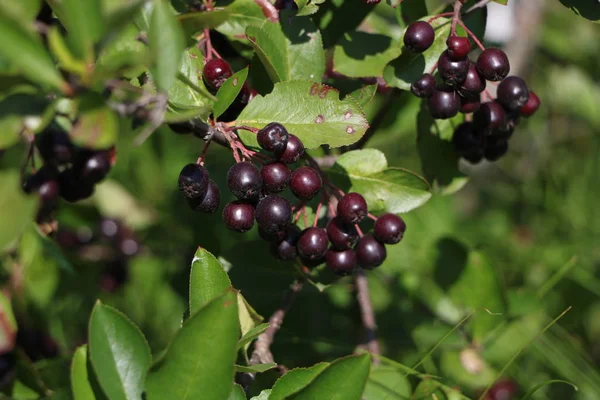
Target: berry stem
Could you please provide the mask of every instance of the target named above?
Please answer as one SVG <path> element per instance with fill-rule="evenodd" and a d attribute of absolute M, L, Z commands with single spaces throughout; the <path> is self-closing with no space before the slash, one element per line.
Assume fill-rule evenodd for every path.
<path fill-rule="evenodd" d="M 451 12 L 446 12 L 448 13 L 442 13 L 435 16 L 429 19 L 429 20 L 426 22 L 430 24 L 432 22 L 440 18 L 452 16 L 455 15 Z"/>
<path fill-rule="evenodd" d="M 229 127 L 229 129 L 234 130 L 242 129 L 245 130 L 252 132 L 252 133 L 257 134 L 259 130 L 260 129 L 244 125 L 240 126 L 235 126 Z"/>
<path fill-rule="evenodd" d="M 467 33 L 478 46 L 483 52 L 485 49 L 485 48 L 481 42 L 473 32 L 465 25 L 463 21 L 457 20 L 458 23 Z"/>
<path fill-rule="evenodd" d="M 361 319 L 365 330 L 366 338 L 366 346 L 369 352 L 374 356 L 373 359 L 374 364 L 379 364 L 380 347 L 377 338 L 377 328 L 374 311 L 371 302 L 367 278 L 363 269 L 357 267 L 355 275 L 355 282 L 357 293 L 357 299 L 360 309 Z"/>
<path fill-rule="evenodd" d="M 374 221 L 377 221 L 378 218 L 374 215 L 370 213 L 368 213 L 368 217 Z"/>
<path fill-rule="evenodd" d="M 494 99 L 494 98 L 490 92 L 488 91 L 490 90 L 485 89 L 483 93 L 484 93 L 484 94 L 487 98 L 489 101 L 493 101 Z"/>
<path fill-rule="evenodd" d="M 469 8 L 466 12 L 467 14 L 479 8 L 481 8 L 485 6 L 493 0 L 481 0 Z"/>
<path fill-rule="evenodd" d="M 210 37 L 210 33 L 209 29 L 204 29 L 204 36 L 206 49 L 205 50 L 205 59 L 206 61 L 210 61 L 213 57 L 212 58 L 213 50 L 212 45 Z"/>
<path fill-rule="evenodd" d="M 357 231 L 360 238 L 362 238 L 364 235 L 359 225 L 358 224 L 354 224 L 354 226 Z"/>
<path fill-rule="evenodd" d="M 318 221 L 319 221 L 319 217 L 323 203 L 321 200 L 318 204 L 317 208 L 315 212 L 315 216 L 313 224 L 313 227 L 317 227 Z"/>
<path fill-rule="evenodd" d="M 204 166 L 204 163 L 205 157 L 211 142 L 209 139 L 208 141 L 206 141 L 203 147 L 202 153 L 201 154 L 197 161 L 197 164 Z"/>
<path fill-rule="evenodd" d="M 460 20 L 460 13 L 463 5 L 461 1 L 457 0 L 454 4 L 453 13 L 452 18 L 451 31 L 450 35 L 456 35 L 456 26 L 457 24 Z"/>
<path fill-rule="evenodd" d="M 432 68 L 431 67 L 430 74 L 432 74 L 432 76 L 435 72 L 438 66 L 438 62 L 436 61 Z"/>
<path fill-rule="evenodd" d="M 306 207 L 303 207 L 301 211 L 302 211 L 303 220 L 305 228 L 309 226 L 308 221 L 307 213 L 306 211 Z"/>

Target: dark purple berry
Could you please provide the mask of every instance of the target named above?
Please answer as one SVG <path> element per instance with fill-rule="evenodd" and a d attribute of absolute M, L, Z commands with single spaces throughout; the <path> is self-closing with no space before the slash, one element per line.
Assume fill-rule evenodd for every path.
<path fill-rule="evenodd" d="M 282 153 L 286 148 L 289 138 L 289 134 L 283 125 L 273 122 L 266 126 L 257 133 L 257 139 L 258 143 L 264 150 L 275 153 Z"/>
<path fill-rule="evenodd" d="M 525 117 L 528 117 L 532 115 L 537 111 L 540 106 L 540 100 L 538 96 L 532 91 L 530 89 L 528 100 L 526 104 L 520 108 L 520 114 Z"/>
<path fill-rule="evenodd" d="M 259 226 L 266 232 L 272 234 L 283 231 L 292 219 L 292 209 L 290 203 L 283 197 L 276 195 L 269 195 L 262 199 L 258 204 L 256 208 L 256 220 Z"/>
<path fill-rule="evenodd" d="M 455 91 L 450 91 L 436 90 L 432 96 L 428 99 L 428 105 L 431 115 L 435 119 L 446 119 L 451 118 L 458 114 L 461 104 L 460 97 Z"/>
<path fill-rule="evenodd" d="M 38 192 L 43 203 L 48 206 L 52 207 L 56 205 L 59 195 L 59 183 L 55 180 L 48 180 L 42 184 L 39 188 Z"/>
<path fill-rule="evenodd" d="M 483 103 L 478 111 L 474 113 L 473 121 L 474 125 L 477 129 L 495 129 L 501 126 L 505 123 L 506 119 L 506 113 L 504 109 L 501 104 L 495 101 Z"/>
<path fill-rule="evenodd" d="M 476 96 L 462 97 L 461 95 L 461 105 L 460 112 L 466 114 L 472 113 L 478 111 L 481 105 L 480 99 L 480 96 Z"/>
<path fill-rule="evenodd" d="M 303 200 L 310 200 L 318 193 L 322 186 L 322 180 L 319 173 L 312 168 L 304 166 L 297 169 L 292 173 L 290 181 L 290 189 L 297 198 Z"/>
<path fill-rule="evenodd" d="M 281 11 L 285 10 L 294 11 L 298 10 L 298 5 L 293 1 L 295 0 L 276 0 L 274 5 L 277 10 L 281 10 Z"/>
<path fill-rule="evenodd" d="M 243 233 L 248 231 L 254 226 L 254 216 L 255 214 L 253 205 L 247 202 L 241 201 L 236 201 L 229 203 L 224 207 L 222 217 L 225 224 L 231 230 Z"/>
<path fill-rule="evenodd" d="M 473 63 L 469 63 L 469 68 L 465 79 L 458 90 L 461 95 L 466 97 L 473 96 L 477 96 L 486 89 L 486 80 L 481 75 Z"/>
<path fill-rule="evenodd" d="M 416 81 L 411 85 L 411 92 L 416 96 L 422 98 L 428 98 L 432 95 L 435 90 L 436 86 L 436 82 L 434 76 L 431 74 L 427 73 L 424 74 Z"/>
<path fill-rule="evenodd" d="M 194 163 L 190 163 L 185 166 L 180 173 L 178 180 L 179 190 L 183 193 L 185 197 L 190 199 L 201 198 L 205 195 L 208 189 L 209 181 L 210 180 L 208 171 L 204 167 Z"/>
<path fill-rule="evenodd" d="M 107 151 L 102 151 L 94 154 L 89 157 L 85 162 L 83 166 L 80 174 L 81 178 L 92 183 L 97 183 L 104 179 L 110 170 L 111 166 L 110 161 L 110 153 Z"/>
<path fill-rule="evenodd" d="M 510 76 L 501 81 L 497 89 L 497 101 L 510 110 L 518 110 L 526 104 L 529 98 L 529 90 L 525 82 L 522 78 L 515 76 Z"/>
<path fill-rule="evenodd" d="M 22 185 L 23 191 L 26 193 L 31 193 L 39 190 L 41 186 L 45 183 L 49 181 L 56 180 L 58 176 L 58 171 L 56 167 L 50 164 L 46 164 L 38 169 L 36 173 L 25 178 L 24 179 Z"/>
<path fill-rule="evenodd" d="M 99 228 L 100 226 L 100 233 L 102 237 L 110 241 L 114 240 L 121 235 L 120 234 L 122 228 L 121 224 L 118 220 L 114 219 L 107 218 L 103 218 L 100 223 Z"/>
<path fill-rule="evenodd" d="M 347 224 L 356 224 L 362 221 L 367 216 L 368 212 L 367 204 L 363 196 L 358 193 L 348 193 L 339 200 L 337 207 L 337 212 L 340 219 Z"/>
<path fill-rule="evenodd" d="M 502 50 L 495 48 L 488 48 L 480 54 L 477 60 L 477 68 L 484 78 L 490 81 L 500 81 L 506 77 L 510 70 L 510 64 L 507 55 Z"/>
<path fill-rule="evenodd" d="M 483 132 L 474 128 L 473 124 L 469 122 L 465 122 L 456 128 L 452 139 L 457 154 L 472 163 L 477 163 L 483 159 L 484 153 L 484 137 Z"/>
<path fill-rule="evenodd" d="M 209 180 L 209 184 L 205 196 L 198 198 L 190 199 L 186 197 L 188 204 L 193 211 L 205 213 L 213 213 L 217 211 L 219 207 L 220 203 L 220 191 L 218 186 L 213 180 Z"/>
<path fill-rule="evenodd" d="M 284 261 L 294 260 L 298 255 L 296 246 L 300 235 L 300 229 L 295 225 L 290 224 L 286 229 L 283 239 L 277 241 L 271 242 L 271 253 L 278 259 Z"/>
<path fill-rule="evenodd" d="M 374 233 L 374 237 L 379 241 L 386 244 L 395 244 L 401 241 L 406 229 L 406 224 L 402 218 L 394 214 L 389 213 L 383 215 L 378 218 L 374 225 L 373 231 Z"/>
<path fill-rule="evenodd" d="M 291 164 L 297 162 L 304 153 L 305 149 L 303 144 L 299 138 L 293 134 L 289 134 L 288 141 L 285 150 L 281 154 L 277 154 L 278 159 L 282 162 L 287 164 Z"/>
<path fill-rule="evenodd" d="M 354 225 L 344 223 L 340 217 L 336 217 L 331 219 L 326 228 L 329 239 L 334 247 L 340 250 L 350 249 L 355 245 L 359 238 L 358 233 Z"/>
<path fill-rule="evenodd" d="M 91 197 L 94 192 L 94 184 L 88 181 L 79 179 L 72 167 L 60 173 L 58 179 L 60 196 L 68 202 L 74 202 Z"/>
<path fill-rule="evenodd" d="M 455 35 L 451 35 L 446 41 L 447 49 L 447 53 L 449 58 L 454 61 L 458 61 L 466 59 L 470 51 L 470 47 L 471 45 L 469 39 L 466 37 L 460 37 Z"/>
<path fill-rule="evenodd" d="M 227 184 L 232 193 L 240 200 L 249 200 L 258 198 L 262 185 L 262 178 L 259 170 L 253 163 L 247 162 L 240 162 L 233 165 L 229 170 L 227 174 Z"/>
<path fill-rule="evenodd" d="M 487 142 L 485 147 L 484 156 L 488 161 L 496 161 L 507 153 L 508 149 L 508 140 L 501 140 L 489 145 Z"/>
<path fill-rule="evenodd" d="M 218 58 L 214 58 L 206 63 L 203 70 L 203 76 L 204 80 L 209 88 L 216 92 L 227 79 L 233 75 L 233 72 L 228 62 L 222 59 Z"/>
<path fill-rule="evenodd" d="M 357 258 L 355 253 L 353 249 L 342 250 L 338 250 L 331 248 L 327 251 L 325 256 L 326 264 L 332 271 L 338 275 L 348 275 L 352 273 L 355 268 L 357 264 Z"/>
<path fill-rule="evenodd" d="M 297 246 L 298 255 L 308 261 L 314 261 L 322 259 L 325 255 L 327 251 L 329 242 L 327 233 L 324 229 L 316 227 L 311 227 L 304 230 L 298 239 Z"/>
<path fill-rule="evenodd" d="M 454 61 L 450 59 L 446 50 L 440 56 L 438 60 L 438 71 L 440 76 L 445 83 L 451 86 L 456 86 L 462 84 L 466 79 L 470 63 L 468 59 L 464 59 L 459 61 Z"/>
<path fill-rule="evenodd" d="M 44 161 L 49 164 L 58 165 L 63 165 L 71 162 L 73 154 L 73 146 L 68 135 L 65 131 L 52 127 L 46 129 L 36 137 L 36 144 Z"/>
<path fill-rule="evenodd" d="M 433 27 L 428 23 L 424 21 L 417 21 L 409 25 L 404 35 L 404 45 L 411 51 L 417 53 L 421 53 L 428 49 L 432 45 L 435 38 L 435 33 Z"/>
<path fill-rule="evenodd" d="M 385 246 L 374 238 L 371 234 L 361 237 L 354 249 L 356 253 L 358 265 L 366 269 L 372 269 L 381 265 L 387 256 Z"/>
<path fill-rule="evenodd" d="M 277 193 L 283 191 L 287 186 L 291 177 L 291 170 L 283 163 L 275 161 L 264 165 L 261 169 L 260 172 L 263 184 L 263 189 L 268 193 Z"/>

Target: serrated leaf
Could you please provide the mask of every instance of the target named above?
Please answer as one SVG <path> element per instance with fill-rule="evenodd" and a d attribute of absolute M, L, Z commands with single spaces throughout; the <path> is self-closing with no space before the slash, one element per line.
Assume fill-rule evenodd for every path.
<path fill-rule="evenodd" d="M 405 374 L 392 367 L 388 366 L 374 365 L 371 369 L 363 397 L 366 400 L 404 400 L 409 398 L 411 393 L 411 385 Z"/>
<path fill-rule="evenodd" d="M 269 325 L 268 323 L 264 323 L 257 326 L 256 326 L 244 334 L 243 335 L 238 342 L 238 348 L 242 348 L 246 346 L 245 345 L 250 343 L 268 329 Z"/>
<path fill-rule="evenodd" d="M 249 69 L 248 68 L 244 68 L 233 75 L 222 84 L 216 95 L 217 99 L 214 105 L 213 117 L 216 121 L 221 116 L 234 101 L 241 91 L 247 78 Z"/>
<path fill-rule="evenodd" d="M 600 3 L 596 1 L 590 0 L 560 0 L 561 3 L 566 7 L 570 9 L 577 14 L 591 21 L 596 23 L 600 23 Z"/>
<path fill-rule="evenodd" d="M 233 387 L 231 392 L 227 400 L 246 400 L 246 396 L 244 390 L 239 384 L 235 384 Z"/>
<path fill-rule="evenodd" d="M 147 400 L 163 400 L 167 399 L 188 400 L 196 399 L 211 400 L 221 400 L 227 398 L 233 388 L 234 364 L 236 356 L 236 346 L 239 334 L 237 303 L 235 291 L 229 290 L 224 295 L 208 304 L 190 317 L 176 335 L 163 357 L 155 365 L 149 374 L 146 384 L 146 392 Z"/>
<path fill-rule="evenodd" d="M 423 53 L 417 54 L 410 51 L 405 47 L 402 47 L 399 57 L 390 62 L 385 68 L 383 77 L 389 85 L 404 90 L 410 90 L 411 84 L 421 76 L 424 72 L 430 72 L 433 67 L 437 62 L 441 53 L 446 50 L 446 40 L 450 31 L 450 20 L 446 18 L 438 18 L 431 23 L 435 30 L 435 38 L 431 47 Z M 430 17 L 421 19 L 427 21 Z M 400 42 L 403 43 L 403 35 Z"/>
<path fill-rule="evenodd" d="M 370 33 L 359 31 L 354 31 L 346 34 L 336 46 L 334 50 L 333 67 L 335 71 L 349 77 L 378 77 L 383 75 L 384 69 L 389 62 L 399 56 L 401 52 L 401 47 L 400 43 L 385 35 L 374 33 Z"/>
<path fill-rule="evenodd" d="M 273 82 L 275 83 L 285 81 L 305 79 L 313 81 L 320 81 L 325 69 L 325 63 L 322 40 L 319 31 L 309 18 L 303 17 L 286 18 L 283 16 L 278 23 L 267 21 L 261 26 L 249 26 L 246 31 L 246 35 Z"/>
<path fill-rule="evenodd" d="M 325 400 L 333 400 L 337 399 L 352 400 L 360 400 L 364 391 L 366 382 L 369 375 L 371 364 L 371 358 L 369 354 L 362 354 L 364 355 L 353 356 L 337 359 L 328 366 L 310 383 L 303 389 L 289 397 L 290 400 L 312 400 L 316 399 Z M 340 382 L 345 382 L 341 386 Z"/>
<path fill-rule="evenodd" d="M 259 95 L 249 103 L 237 119 L 236 124 L 245 125 L 261 128 L 271 122 L 276 121 L 284 125 L 288 131 L 299 137 L 307 148 L 315 148 L 321 145 L 326 144 L 332 147 L 338 147 L 354 143 L 362 137 L 368 128 L 368 123 L 359 105 L 351 98 L 339 99 L 339 94 L 336 90 L 329 86 L 307 81 L 292 81 L 275 84 L 273 92 L 263 97 Z M 251 146 L 257 146 L 256 135 L 243 133 L 240 135 L 245 143 Z"/>
<path fill-rule="evenodd" d="M 17 239 L 32 222 L 34 219 L 39 200 L 35 195 L 25 195 L 21 188 L 21 180 L 18 171 L 14 170 L 5 170 L 0 172 L 0 216 L 4 222 L 0 231 L 0 252 L 4 251 L 7 247 Z"/>
<path fill-rule="evenodd" d="M 88 375 L 88 352 L 87 345 L 84 345 L 77 348 L 72 359 L 70 376 L 72 396 L 74 400 L 97 400 L 96 394 L 90 382 L 90 378 Z"/>
<path fill-rule="evenodd" d="M 186 37 L 192 36 L 206 29 L 213 29 L 218 27 L 226 21 L 230 16 L 230 12 L 228 8 L 223 9 L 215 9 L 211 11 L 191 12 L 178 15 L 177 19 L 181 26 Z"/>
<path fill-rule="evenodd" d="M 197 110 L 208 110 L 208 114 L 212 109 L 214 96 L 209 93 L 204 84 L 202 77 L 202 72 L 204 65 L 204 60 L 203 55 L 198 48 L 194 47 L 186 50 L 184 53 L 181 65 L 179 71 L 179 78 L 175 82 L 168 92 L 169 105 L 175 110 L 183 111 L 192 109 Z"/>
<path fill-rule="evenodd" d="M 235 371 L 239 373 L 239 372 L 252 373 L 262 373 L 277 367 L 277 363 L 268 363 L 264 364 L 257 364 L 248 366 L 236 365 L 235 366 Z"/>
<path fill-rule="evenodd" d="M 144 383 L 148 369 L 152 362 L 152 358 L 149 347 L 141 331 L 126 317 L 115 309 L 97 302 L 90 317 L 89 332 L 89 354 L 99 382 L 105 394 L 112 400 L 140 400 L 144 387 Z"/>
<path fill-rule="evenodd" d="M 327 363 L 319 363 L 307 368 L 298 368 L 288 371 L 287 373 L 277 380 L 270 394 L 269 400 L 283 400 L 305 387 L 317 377 L 329 364 Z"/>
<path fill-rule="evenodd" d="M 243 42 L 246 46 L 248 43 L 245 34 L 247 27 L 253 25 L 260 26 L 267 19 L 260 6 L 253 0 L 233 0 L 227 7 L 229 15 L 226 21 L 215 29 L 226 36 L 231 42 Z"/>
<path fill-rule="evenodd" d="M 102 96 L 93 92 L 89 92 L 81 97 L 78 107 L 78 116 L 77 121 L 70 132 L 70 136 L 73 143 L 79 146 L 91 149 L 106 149 L 114 145 L 118 136 L 119 122 L 117 115 L 107 106 Z"/>
<path fill-rule="evenodd" d="M 48 100 L 41 95 L 26 93 L 14 93 L 0 100 L 0 149 L 5 149 L 17 143 L 20 139 L 20 134 L 26 126 L 30 130 L 36 130 L 41 123 L 42 114 L 49 104 Z"/>
<path fill-rule="evenodd" d="M 372 85 L 368 85 L 358 89 L 350 93 L 349 96 L 353 97 L 359 104 L 363 109 L 372 101 L 375 96 L 377 92 L 377 83 Z"/>
<path fill-rule="evenodd" d="M 185 46 L 184 34 L 182 29 L 171 10 L 169 1 L 164 0 L 155 0 L 150 23 L 150 28 L 148 34 L 148 43 L 153 64 L 152 73 L 153 79 L 159 89 L 165 92 L 169 90 L 175 81 L 182 59 L 183 53 Z"/>
<path fill-rule="evenodd" d="M 421 177 L 407 170 L 399 168 L 389 168 L 382 152 L 374 149 L 352 151 L 344 154 L 337 159 L 336 163 L 328 172 L 336 184 L 346 192 L 357 192 L 363 194 L 371 212 L 376 213 L 388 212 L 395 213 L 404 213 L 421 206 L 431 198 L 428 183 Z"/>
<path fill-rule="evenodd" d="M 266 389 L 262 391 L 261 392 L 258 396 L 255 396 L 250 399 L 252 400 L 270 400 L 270 396 L 272 391 L 271 389 Z"/>
<path fill-rule="evenodd" d="M 189 298 L 189 302 L 190 315 L 192 315 L 216 298 L 221 297 L 224 291 L 232 285 L 228 276 L 220 262 L 209 252 L 202 248 L 198 248 L 193 258 L 190 275 Z"/>
<path fill-rule="evenodd" d="M 76 53 L 79 57 L 89 63 L 94 62 L 94 45 L 102 36 L 105 26 L 105 22 L 103 18 L 101 0 L 88 0 L 84 1 L 76 0 L 63 0 L 59 3 L 53 5 L 61 9 L 57 11 L 60 15 L 60 20 L 68 32 L 68 39 Z"/>

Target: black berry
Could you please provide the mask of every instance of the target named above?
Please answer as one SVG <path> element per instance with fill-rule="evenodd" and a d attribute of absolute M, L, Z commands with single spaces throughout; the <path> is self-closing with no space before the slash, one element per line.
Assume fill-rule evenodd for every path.
<path fill-rule="evenodd" d="M 324 229 L 316 227 L 311 227 L 304 230 L 298 239 L 297 246 L 298 255 L 304 259 L 311 261 L 321 260 L 325 255 L 327 251 L 329 242 L 327 233 Z"/>
<path fill-rule="evenodd" d="M 42 159 L 47 163 L 57 165 L 63 165 L 71 162 L 73 154 L 73 146 L 70 141 L 68 134 L 64 131 L 54 127 L 49 127 L 37 136 L 35 142 L 40 152 Z"/>
<path fill-rule="evenodd" d="M 318 172 L 312 168 L 304 166 L 297 169 L 292 173 L 290 181 L 290 189 L 297 198 L 303 200 L 310 200 L 318 193 L 322 186 L 322 180 Z"/>
<path fill-rule="evenodd" d="M 368 212 L 367 204 L 363 196 L 357 193 L 348 193 L 339 200 L 337 207 L 337 211 L 338 215 L 342 221 L 348 224 L 355 224 L 360 222 L 367 216 Z"/>
<path fill-rule="evenodd" d="M 293 11 L 298 10 L 298 5 L 293 1 L 295 0 L 276 0 L 275 4 L 274 5 L 276 9 L 281 10 L 288 10 Z"/>
<path fill-rule="evenodd" d="M 406 229 L 406 224 L 402 218 L 394 214 L 389 213 L 383 215 L 378 218 L 374 225 L 373 231 L 374 233 L 374 237 L 379 241 L 386 244 L 395 244 L 401 241 L 402 238 Z"/>
<path fill-rule="evenodd" d="M 186 199 L 191 209 L 197 212 L 209 213 L 213 213 L 217 211 L 219 207 L 220 203 L 220 191 L 218 186 L 213 180 L 209 180 L 209 184 L 206 193 L 203 197 L 191 199 L 188 198 Z"/>
<path fill-rule="evenodd" d="M 503 80 L 498 86 L 497 93 L 497 100 L 509 110 L 518 110 L 526 104 L 529 98 L 529 90 L 525 82 L 522 78 L 515 76 L 509 76 Z"/>
<path fill-rule="evenodd" d="M 325 256 L 326 264 L 332 271 L 338 275 L 348 275 L 352 273 L 355 268 L 357 264 L 357 259 L 356 254 L 353 249 L 342 250 L 338 250 L 331 248 L 327 251 Z"/>
<path fill-rule="evenodd" d="M 433 27 L 428 23 L 424 21 L 417 21 L 408 26 L 404 36 L 404 44 L 410 51 L 418 53 L 424 52 L 426 50 L 432 45 L 435 38 L 435 33 Z"/>
<path fill-rule="evenodd" d="M 466 97 L 471 96 L 477 96 L 486 89 L 486 80 L 481 76 L 474 63 L 469 63 L 469 68 L 465 79 L 460 86 L 459 91 L 461 95 Z"/>
<path fill-rule="evenodd" d="M 478 111 L 481 105 L 480 100 L 480 96 L 476 96 L 462 97 L 461 95 L 461 103 L 460 112 L 466 114 L 472 113 Z"/>
<path fill-rule="evenodd" d="M 179 189 L 183 193 L 186 198 L 194 199 L 195 198 L 201 198 L 207 193 L 209 182 L 209 173 L 204 167 L 194 163 L 190 163 L 185 166 L 180 173 L 178 181 Z"/>
<path fill-rule="evenodd" d="M 454 61 L 464 60 L 468 55 L 470 51 L 470 40 L 466 37 L 461 37 L 453 35 L 448 38 L 446 42 L 447 48 L 447 53 L 449 58 Z"/>
<path fill-rule="evenodd" d="M 231 230 L 244 233 L 248 231 L 254 226 L 254 208 L 252 204 L 242 201 L 236 201 L 229 203 L 224 207 L 222 217 L 225 224 Z"/>
<path fill-rule="evenodd" d="M 500 140 L 493 143 L 494 144 L 486 143 L 484 154 L 485 158 L 490 161 L 496 161 L 507 153 L 509 147 L 507 140 Z"/>
<path fill-rule="evenodd" d="M 287 261 L 295 259 L 298 255 L 296 246 L 300 235 L 300 229 L 295 225 L 290 224 L 286 229 L 283 239 L 277 241 L 271 242 L 271 253 L 278 259 L 283 261 Z"/>
<path fill-rule="evenodd" d="M 88 181 L 79 179 L 73 169 L 69 168 L 60 173 L 58 179 L 60 196 L 68 202 L 74 202 L 88 198 L 94 193 L 94 184 Z"/>
<path fill-rule="evenodd" d="M 283 197 L 276 195 L 269 195 L 262 199 L 258 204 L 256 208 L 256 220 L 259 226 L 266 232 L 272 234 L 283 231 L 292 219 L 292 209 L 290 203 Z"/>
<path fill-rule="evenodd" d="M 218 90 L 223 83 L 230 77 L 232 76 L 233 72 L 228 62 L 222 59 L 216 58 L 207 62 L 203 70 L 203 76 L 204 80 L 209 88 L 214 91 Z"/>
<path fill-rule="evenodd" d="M 530 91 L 528 100 L 526 104 L 520 108 L 520 114 L 525 117 L 528 117 L 534 114 L 538 109 L 540 105 L 540 100 L 538 96 L 532 91 Z"/>
<path fill-rule="evenodd" d="M 484 137 L 482 131 L 475 129 L 472 123 L 466 122 L 456 127 L 452 140 L 457 154 L 468 160 L 470 163 L 478 163 L 483 159 L 484 153 Z"/>
<path fill-rule="evenodd" d="M 359 238 L 358 233 L 353 225 L 344 223 L 340 217 L 336 217 L 331 219 L 326 228 L 329 239 L 334 247 L 340 250 L 350 249 L 355 245 Z"/>
<path fill-rule="evenodd" d="M 488 48 L 480 54 L 477 60 L 477 68 L 484 78 L 490 81 L 499 81 L 505 78 L 508 74 L 510 70 L 510 64 L 507 55 L 502 50 L 495 48 Z"/>
<path fill-rule="evenodd" d="M 42 184 L 39 188 L 38 192 L 42 201 L 45 206 L 52 207 L 56 205 L 59 195 L 59 183 L 55 180 L 48 180 Z"/>
<path fill-rule="evenodd" d="M 104 179 L 110 170 L 111 167 L 110 162 L 110 153 L 107 151 L 102 151 L 91 155 L 85 162 L 82 168 L 81 173 L 81 178 L 86 180 L 92 183 L 97 183 Z"/>
<path fill-rule="evenodd" d="M 427 73 L 424 74 L 416 81 L 411 85 L 411 92 L 416 96 L 422 98 L 428 98 L 432 95 L 435 90 L 436 86 L 436 82 L 434 76 L 431 74 Z"/>
<path fill-rule="evenodd" d="M 291 171 L 285 164 L 276 161 L 264 165 L 260 171 L 264 190 L 268 193 L 277 193 L 283 191 L 287 186 L 291 177 Z"/>
<path fill-rule="evenodd" d="M 285 127 L 278 123 L 270 123 L 262 129 L 257 133 L 257 140 L 259 145 L 264 149 L 270 152 L 277 153 L 283 152 L 286 148 L 288 141 L 289 135 Z"/>
<path fill-rule="evenodd" d="M 483 103 L 478 111 L 474 113 L 473 123 L 476 128 L 481 129 L 495 129 L 501 126 L 505 123 L 506 119 L 506 113 L 504 109 L 501 104 L 495 101 Z"/>
<path fill-rule="evenodd" d="M 458 61 L 452 61 L 445 50 L 440 56 L 438 60 L 438 71 L 440 76 L 445 83 L 452 86 L 456 86 L 462 84 L 466 79 L 470 64 L 469 60 L 465 59 Z"/>
<path fill-rule="evenodd" d="M 374 238 L 371 234 L 361 237 L 354 249 L 356 253 L 358 265 L 366 269 L 371 269 L 380 266 L 387 256 L 385 246 Z"/>
<path fill-rule="evenodd" d="M 285 150 L 281 153 L 277 155 L 280 161 L 287 164 L 291 164 L 297 162 L 304 153 L 305 149 L 303 144 L 299 138 L 293 134 L 289 134 L 288 141 Z"/>
<path fill-rule="evenodd" d="M 262 178 L 259 170 L 253 163 L 247 162 L 240 162 L 233 165 L 229 170 L 227 174 L 227 183 L 230 190 L 239 200 L 249 200 L 258 198 L 262 184 Z"/>
<path fill-rule="evenodd" d="M 438 119 L 446 119 L 451 118 L 458 114 L 461 104 L 460 97 L 455 91 L 436 90 L 432 96 L 428 99 L 428 107 L 433 118 Z"/>

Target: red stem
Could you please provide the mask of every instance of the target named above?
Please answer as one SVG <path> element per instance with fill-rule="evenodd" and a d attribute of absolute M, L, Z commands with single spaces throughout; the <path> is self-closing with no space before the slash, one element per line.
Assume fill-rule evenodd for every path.
<path fill-rule="evenodd" d="M 483 52 L 485 49 L 485 47 L 483 45 L 472 31 L 468 29 L 466 25 L 462 21 L 458 20 L 458 23 L 467 33 L 478 46 Z"/>
<path fill-rule="evenodd" d="M 454 10 L 452 20 L 451 31 L 450 35 L 456 35 L 456 26 L 457 24 L 460 20 L 460 13 L 462 6 L 462 2 L 458 0 L 458 1 L 455 2 L 454 6 Z"/>
<path fill-rule="evenodd" d="M 370 213 L 368 213 L 368 217 L 374 221 L 377 221 L 378 218 L 374 215 Z"/>
<path fill-rule="evenodd" d="M 454 16 L 453 15 L 452 11 L 447 13 L 442 13 L 435 16 L 431 18 L 426 22 L 429 23 L 430 23 L 437 19 L 444 17 Z"/>

